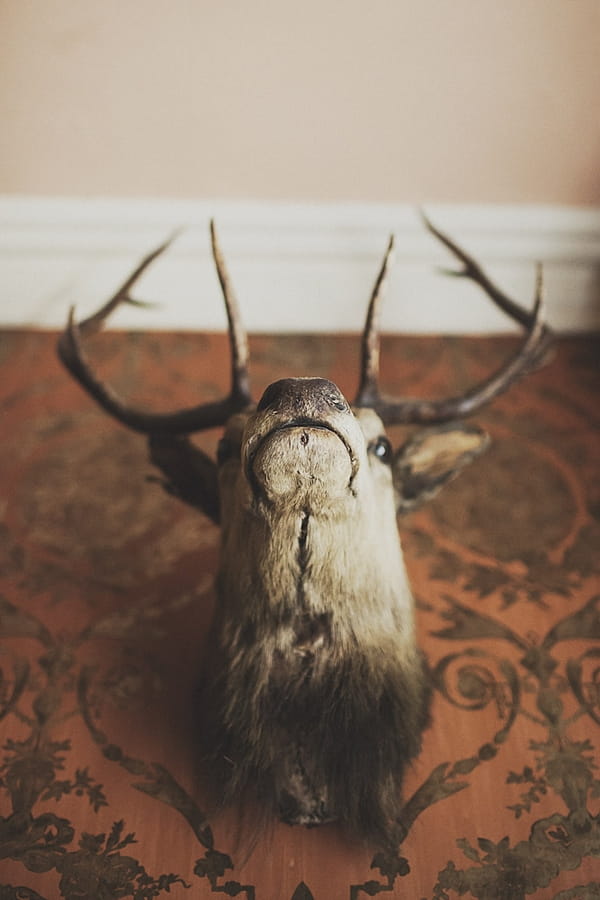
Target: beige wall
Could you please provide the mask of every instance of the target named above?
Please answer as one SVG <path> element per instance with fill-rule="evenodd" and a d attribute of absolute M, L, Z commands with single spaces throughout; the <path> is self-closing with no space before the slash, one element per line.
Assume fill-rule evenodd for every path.
<path fill-rule="evenodd" d="M 0 0 L 0 192 L 80 195 L 95 194 L 386 202 L 533 202 L 589 205 L 600 204 L 600 0 L 237 0 Z"/>

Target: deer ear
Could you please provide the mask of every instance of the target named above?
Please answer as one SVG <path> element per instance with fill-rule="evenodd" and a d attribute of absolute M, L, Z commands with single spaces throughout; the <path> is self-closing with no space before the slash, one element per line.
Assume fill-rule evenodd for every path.
<path fill-rule="evenodd" d="M 404 514 L 416 508 L 434 497 L 443 486 L 457 476 L 461 470 L 477 457 L 488 447 L 490 440 L 486 432 L 475 426 L 452 423 L 418 431 L 396 451 L 392 465 L 397 510 L 399 514 Z"/>

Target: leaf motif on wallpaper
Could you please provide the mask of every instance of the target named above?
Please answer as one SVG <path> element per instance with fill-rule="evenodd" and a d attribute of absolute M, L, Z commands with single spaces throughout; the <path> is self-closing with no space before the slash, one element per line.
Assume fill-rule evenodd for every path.
<path fill-rule="evenodd" d="M 596 640 L 600 639 L 600 593 L 593 597 L 581 608 L 563 619 L 549 631 L 544 640 L 544 647 L 552 646 L 560 641 L 576 639 Z"/>
<path fill-rule="evenodd" d="M 449 608 L 441 613 L 441 617 L 453 623 L 453 625 L 447 628 L 430 632 L 433 636 L 445 639 L 458 640 L 492 638 L 506 640 L 522 648 L 527 648 L 526 642 L 507 627 L 490 617 L 474 610 L 460 603 L 448 595 L 443 596 Z"/>
<path fill-rule="evenodd" d="M 451 860 L 439 873 L 432 900 L 449 900 L 451 890 L 460 896 L 468 893 L 477 900 L 523 900 L 539 888 L 547 887 L 560 872 L 576 869 L 584 857 L 600 855 L 600 824 L 588 816 L 585 826 L 581 816 L 572 813 L 568 816 L 557 814 L 538 821 L 532 827 L 529 839 L 512 845 L 506 836 L 498 843 L 478 837 L 478 850 L 465 838 L 458 839 L 456 843 L 466 857 L 474 863 L 472 867 L 460 870 Z"/>
<path fill-rule="evenodd" d="M 553 900 L 600 900 L 600 881 L 595 881 L 584 885 L 580 885 L 560 891 L 554 896 Z"/>
<path fill-rule="evenodd" d="M 420 786 L 406 804 L 402 812 L 400 823 L 407 834 L 418 816 L 427 808 L 443 799 L 468 787 L 470 782 L 452 780 L 455 774 L 452 769 L 449 772 L 450 762 L 445 762 L 436 766 L 424 782 Z"/>
<path fill-rule="evenodd" d="M 596 723 L 600 725 L 600 667 L 595 664 L 595 660 L 600 659 L 600 648 L 593 647 L 575 659 L 568 660 L 566 668 L 568 681 L 575 696 L 585 711 Z M 591 660 L 593 665 L 593 670 L 591 674 L 584 676 L 584 664 Z"/>
<path fill-rule="evenodd" d="M 364 883 L 351 885 L 350 892 L 350 900 L 357 900 L 360 894 L 366 894 L 370 896 L 375 896 L 381 893 L 391 892 L 398 877 L 404 877 L 410 873 L 410 866 L 407 859 L 396 852 L 393 856 L 390 852 L 377 852 L 371 863 L 371 869 L 377 869 L 385 879 L 384 883 L 373 879 L 366 880 Z M 401 824 L 406 828 L 404 819 Z"/>
<path fill-rule="evenodd" d="M 224 875 L 226 871 L 233 869 L 233 863 L 229 855 L 213 849 L 209 848 L 201 859 L 196 861 L 194 869 L 194 874 L 203 877 L 207 877 L 211 882 Z"/>
<path fill-rule="evenodd" d="M 567 807 L 573 812 L 586 809 L 588 795 L 599 795 L 600 782 L 595 777 L 596 768 L 595 757 L 595 749 L 589 739 L 581 741 L 570 741 L 564 738 L 559 745 L 551 738 L 547 741 L 541 742 L 530 741 L 530 749 L 538 752 L 537 769 L 544 772 L 546 782 L 562 799 Z"/>
<path fill-rule="evenodd" d="M 312 893 L 304 882 L 300 882 L 294 891 L 291 900 L 315 900 Z"/>
<path fill-rule="evenodd" d="M 95 813 L 104 806 L 108 806 L 108 802 L 102 786 L 89 775 L 88 766 L 83 769 L 76 769 L 75 779 L 55 780 L 41 796 L 42 802 L 51 799 L 59 801 L 63 796 L 73 794 L 77 796 L 86 796 Z"/>
<path fill-rule="evenodd" d="M 377 869 L 386 877 L 393 880 L 398 876 L 403 877 L 410 873 L 410 866 L 406 858 L 398 855 L 392 856 L 385 853 L 377 853 L 373 859 L 371 865 L 371 869 Z"/>
<path fill-rule="evenodd" d="M 23 692 L 26 688 L 29 682 L 30 674 L 30 667 L 28 662 L 24 659 L 18 657 L 11 659 L 12 669 L 10 674 L 8 670 L 8 665 L 6 661 L 0 668 L 0 720 L 7 716 L 16 706 Z M 11 654 L 5 649 L 3 652 L 5 659 Z"/>
<path fill-rule="evenodd" d="M 475 564 L 467 568 L 466 575 L 465 590 L 475 592 L 482 599 L 489 596 L 499 589 L 510 583 L 510 576 L 505 572 L 499 568 L 490 567 L 479 564 Z"/>
<path fill-rule="evenodd" d="M 207 878 L 210 883 L 213 892 L 233 897 L 243 894 L 250 900 L 255 900 L 255 888 L 251 885 L 243 885 L 237 881 L 231 880 L 219 883 L 218 879 L 224 876 L 225 872 L 234 868 L 230 855 L 209 848 L 205 853 L 204 857 L 196 861 L 194 868 L 194 874 L 201 878 Z"/>
<path fill-rule="evenodd" d="M 53 641 L 49 631 L 35 617 L 20 609 L 3 597 L 0 597 L 0 633 L 5 637 L 23 637 L 36 639 L 46 646 L 51 646 Z"/>
<path fill-rule="evenodd" d="M 79 842 L 79 850 L 66 852 L 57 862 L 56 868 L 60 876 L 59 889 L 64 900 L 96 900 L 114 897 L 156 897 L 164 891 L 170 893 L 171 886 L 179 884 L 186 888 L 190 887 L 181 877 L 174 874 L 162 874 L 156 878 L 148 874 L 143 866 L 133 857 L 120 852 L 130 845 L 136 843 L 135 835 L 131 832 L 123 835 L 124 821 L 120 820 L 114 823 L 108 836 L 104 833 L 95 834 L 83 833 Z"/>
<path fill-rule="evenodd" d="M 543 608 L 548 608 L 547 595 L 552 593 L 566 598 L 578 584 L 579 578 L 597 571 L 597 529 L 593 526 L 582 526 L 573 543 L 559 562 L 554 562 L 543 550 L 522 551 L 520 559 L 523 569 L 522 574 L 517 574 L 510 568 L 505 568 L 501 560 L 488 564 L 470 561 L 448 548 L 440 548 L 431 535 L 420 529 L 411 529 L 407 534 L 407 542 L 413 555 L 420 558 L 431 557 L 429 577 L 433 580 L 460 585 L 461 589 L 475 594 L 480 599 L 485 599 L 500 591 L 504 608 L 508 608 L 518 602 L 532 603 Z"/>
<path fill-rule="evenodd" d="M 48 900 L 33 889 L 24 886 L 2 885 L 2 892 L 0 896 L 3 900 Z"/>
<path fill-rule="evenodd" d="M 546 795 L 548 791 L 548 785 L 545 778 L 536 776 L 531 766 L 524 766 L 521 774 L 511 771 L 506 778 L 506 784 L 514 784 L 529 785 L 526 791 L 520 793 L 520 802 L 515 804 L 510 805 L 506 808 L 513 810 L 517 819 L 521 816 L 523 812 L 530 812 L 534 804 L 540 802 L 542 796 Z"/>
<path fill-rule="evenodd" d="M 158 621 L 163 617 L 184 608 L 204 594 L 211 588 L 213 577 L 207 574 L 199 580 L 197 588 L 166 600 L 162 596 L 150 603 L 129 609 L 121 608 L 99 619 L 83 631 L 80 637 L 80 642 L 96 638 L 126 639 L 133 636 L 138 641 L 142 638 L 159 638 L 165 635 L 165 627 Z"/>
<path fill-rule="evenodd" d="M 134 782 L 132 786 L 136 789 L 162 802 L 178 811 L 188 823 L 201 844 L 209 849 L 213 849 L 213 837 L 212 830 L 204 814 L 187 792 L 180 785 L 167 769 L 157 762 L 146 768 L 145 775 L 147 780 L 143 782 Z"/>

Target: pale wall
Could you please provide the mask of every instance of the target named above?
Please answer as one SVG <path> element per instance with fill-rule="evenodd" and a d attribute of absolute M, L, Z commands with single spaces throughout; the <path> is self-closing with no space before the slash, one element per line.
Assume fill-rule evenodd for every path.
<path fill-rule="evenodd" d="M 383 202 L 553 203 L 589 206 L 600 203 L 600 0 L 295 0 L 0 0 L 0 193 L 204 197 Z"/>

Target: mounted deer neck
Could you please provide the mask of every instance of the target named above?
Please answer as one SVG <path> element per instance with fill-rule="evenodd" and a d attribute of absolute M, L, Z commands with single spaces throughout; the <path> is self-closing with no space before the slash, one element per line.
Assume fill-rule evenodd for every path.
<path fill-rule="evenodd" d="M 369 409 L 352 411 L 335 384 L 320 378 L 285 379 L 268 387 L 255 412 L 248 417 L 239 444 L 226 436 L 229 457 L 220 468 L 220 491 L 222 499 L 222 565 L 218 587 L 241 634 L 248 624 L 262 618 L 261 646 L 266 672 L 289 654 L 298 658 L 300 672 L 308 659 L 316 667 L 344 648 L 351 652 L 359 633 L 361 644 L 382 648 L 403 638 L 403 656 L 413 654 L 412 604 L 397 532 L 390 452 L 380 419 Z M 269 651 L 265 640 L 272 628 L 273 646 Z"/>
<path fill-rule="evenodd" d="M 224 801 L 249 793 L 290 824 L 318 824 L 336 818 L 353 833 L 379 845 L 394 843 L 402 776 L 406 762 L 418 752 L 427 714 L 427 682 L 414 637 L 413 605 L 396 526 L 396 516 L 429 499 L 487 446 L 487 436 L 478 428 L 455 423 L 496 397 L 540 361 L 552 336 L 542 320 L 541 275 L 532 314 L 508 299 L 461 248 L 425 220 L 427 227 L 464 264 L 460 274 L 478 283 L 501 309 L 527 329 L 519 351 L 497 372 L 464 395 L 442 400 L 385 399 L 379 391 L 379 307 L 393 249 L 391 238 L 373 290 L 362 338 L 362 359 L 358 392 L 352 407 L 333 383 L 321 377 L 283 379 L 268 386 L 255 407 L 249 390 L 247 342 L 213 224 L 211 230 L 213 254 L 228 316 L 232 363 L 231 391 L 223 400 L 164 415 L 132 408 L 98 378 L 85 356 L 81 340 L 95 333 L 118 304 L 133 302 L 130 291 L 146 267 L 169 246 L 170 240 L 146 257 L 113 297 L 94 315 L 77 325 L 72 311 L 57 350 L 70 372 L 104 409 L 125 425 L 148 436 L 152 461 L 165 473 L 165 487 L 209 515 L 222 526 L 221 557 L 217 585 L 218 601 L 199 703 L 204 757 L 216 774 Z M 188 440 L 188 434 L 223 425 L 216 464 Z M 428 424 L 394 452 L 384 431 L 387 424 Z"/>

